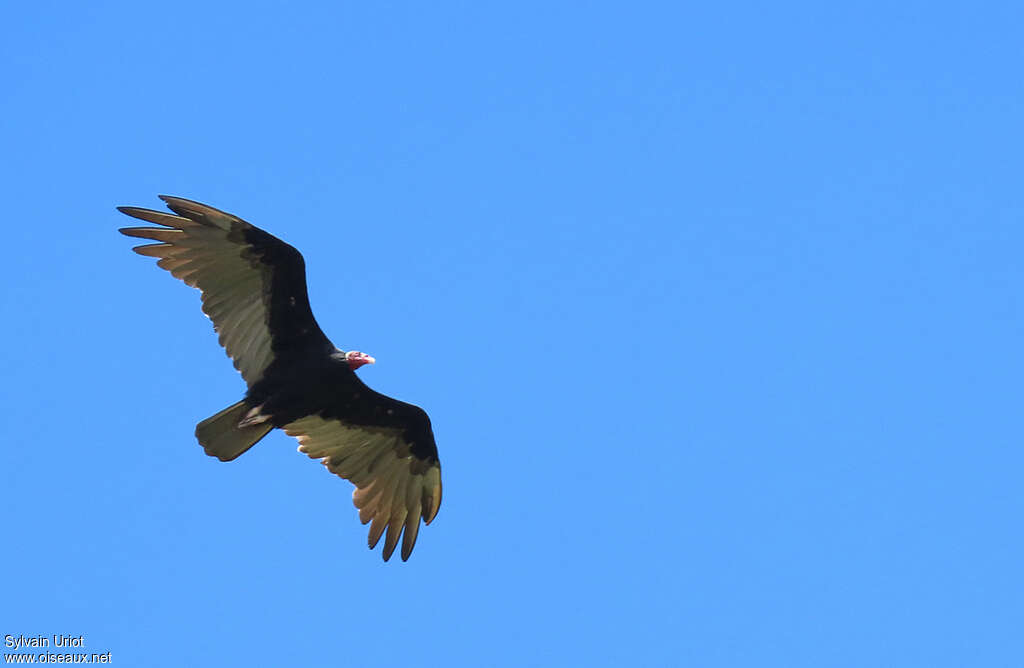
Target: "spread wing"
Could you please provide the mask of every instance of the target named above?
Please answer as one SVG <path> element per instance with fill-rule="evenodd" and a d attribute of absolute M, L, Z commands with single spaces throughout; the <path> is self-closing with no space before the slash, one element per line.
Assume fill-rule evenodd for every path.
<path fill-rule="evenodd" d="M 312 458 L 319 458 L 330 471 L 355 484 L 353 500 L 363 524 L 371 523 L 368 540 L 369 548 L 374 548 L 386 530 L 383 558 L 386 562 L 394 551 L 403 532 L 401 558 L 407 560 L 415 545 L 421 518 L 428 525 L 438 513 L 442 493 L 440 464 L 428 416 L 422 409 L 375 392 L 359 382 L 358 390 L 336 400 L 337 404 L 316 415 L 302 417 L 282 426 L 285 432 L 299 439 L 299 450 Z"/>
<path fill-rule="evenodd" d="M 297 250 L 275 237 L 235 216 L 187 199 L 160 196 L 174 214 L 133 207 L 119 207 L 120 212 L 163 227 L 130 227 L 119 230 L 125 235 L 159 242 L 133 248 L 141 255 L 159 258 L 158 265 L 189 285 L 202 290 L 202 307 L 213 323 L 220 342 L 251 389 L 279 352 L 320 346 L 334 349 L 315 321 L 309 305 L 303 258 Z"/>

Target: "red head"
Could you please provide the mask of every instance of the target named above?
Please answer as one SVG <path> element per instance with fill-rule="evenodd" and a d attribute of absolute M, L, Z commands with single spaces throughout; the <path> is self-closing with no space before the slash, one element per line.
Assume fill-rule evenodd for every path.
<path fill-rule="evenodd" d="M 375 364 L 375 359 L 371 356 L 358 351 L 350 351 L 345 354 L 345 358 L 351 369 L 354 370 L 366 364 Z"/>

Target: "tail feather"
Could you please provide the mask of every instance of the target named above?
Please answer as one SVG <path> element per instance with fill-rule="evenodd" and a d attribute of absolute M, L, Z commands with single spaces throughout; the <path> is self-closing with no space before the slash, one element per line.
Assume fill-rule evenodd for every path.
<path fill-rule="evenodd" d="M 243 400 L 219 412 L 197 424 L 195 434 L 198 440 L 208 455 L 216 457 L 222 461 L 229 461 L 235 459 L 254 445 L 273 429 L 273 425 L 267 422 L 239 426 L 251 408 Z"/>

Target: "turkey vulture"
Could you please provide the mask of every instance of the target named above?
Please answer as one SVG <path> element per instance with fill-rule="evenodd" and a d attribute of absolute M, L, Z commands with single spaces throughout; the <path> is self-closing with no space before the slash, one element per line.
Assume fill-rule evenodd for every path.
<path fill-rule="evenodd" d="M 117 207 L 122 213 L 162 227 L 130 227 L 119 229 L 125 235 L 158 242 L 133 248 L 140 255 L 159 258 L 157 265 L 201 292 L 202 308 L 219 334 L 219 341 L 249 387 L 243 399 L 197 424 L 195 435 L 207 454 L 224 461 L 235 460 L 276 427 L 299 439 L 299 451 L 318 459 L 332 472 L 354 483 L 353 499 L 362 524 L 371 523 L 368 542 L 372 550 L 387 529 L 382 558 L 388 561 L 403 533 L 401 558 L 407 560 L 416 542 L 421 516 L 428 525 L 438 513 L 442 491 L 439 459 L 429 418 L 422 409 L 373 391 L 358 378 L 354 369 L 375 359 L 361 352 L 339 350 L 328 340 L 313 317 L 307 295 L 304 260 L 294 247 L 233 215 L 187 199 L 160 196 L 173 214 L 135 207 Z"/>

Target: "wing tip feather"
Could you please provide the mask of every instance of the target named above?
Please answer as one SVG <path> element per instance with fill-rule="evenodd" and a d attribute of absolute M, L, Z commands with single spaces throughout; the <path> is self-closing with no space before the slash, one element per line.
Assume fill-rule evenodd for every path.
<path fill-rule="evenodd" d="M 165 256 L 163 252 L 173 247 L 171 244 L 165 243 L 156 243 L 154 244 L 146 244 L 133 247 L 131 250 L 140 255 L 148 257 L 154 257 L 163 259 Z"/>
<path fill-rule="evenodd" d="M 246 224 L 243 220 L 234 215 L 206 204 L 190 199 L 162 194 L 157 196 L 175 213 L 200 224 L 223 229 L 230 229 L 234 223 Z"/>
<path fill-rule="evenodd" d="M 195 223 L 186 218 L 170 213 L 141 207 L 131 206 L 118 206 L 116 208 L 119 212 L 128 216 L 167 228 L 182 229 L 182 226 L 194 225 Z"/>

